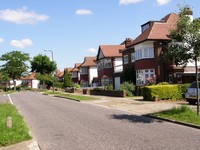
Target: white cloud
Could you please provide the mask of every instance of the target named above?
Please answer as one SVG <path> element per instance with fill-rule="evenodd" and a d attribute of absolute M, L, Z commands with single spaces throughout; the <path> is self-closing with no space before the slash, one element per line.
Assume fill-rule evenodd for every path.
<path fill-rule="evenodd" d="M 34 24 L 42 21 L 46 21 L 49 17 L 49 16 L 42 14 L 38 14 L 32 11 L 28 11 L 27 8 L 23 7 L 25 8 L 13 10 L 11 9 L 0 10 L 0 19 L 4 21 L 10 22 L 18 24 Z"/>
<path fill-rule="evenodd" d="M 159 6 L 160 5 L 164 5 L 168 4 L 171 0 L 156 0 Z"/>
<path fill-rule="evenodd" d="M 137 3 L 142 1 L 144 0 L 120 0 L 119 3 L 121 5 L 126 5 L 134 3 Z"/>
<path fill-rule="evenodd" d="M 0 43 L 3 43 L 5 40 L 2 38 L 0 38 Z"/>
<path fill-rule="evenodd" d="M 76 10 L 75 14 L 80 15 L 91 15 L 92 14 L 91 10 L 83 9 L 80 9 Z"/>
<path fill-rule="evenodd" d="M 10 46 L 11 45 L 18 48 L 24 48 L 32 45 L 32 41 L 30 39 L 26 38 L 27 39 L 17 40 L 13 40 L 10 42 Z"/>
<path fill-rule="evenodd" d="M 96 53 L 98 51 L 94 48 L 90 48 L 87 50 L 91 53 Z"/>

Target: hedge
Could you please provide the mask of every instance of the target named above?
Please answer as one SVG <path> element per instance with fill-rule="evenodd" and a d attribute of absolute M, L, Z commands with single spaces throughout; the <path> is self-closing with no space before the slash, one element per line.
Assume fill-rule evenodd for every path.
<path fill-rule="evenodd" d="M 175 100 L 179 100 L 183 98 L 185 91 L 185 89 L 189 86 L 188 84 L 184 84 L 180 85 L 176 84 L 177 85 L 160 85 L 146 86 L 141 88 L 142 92 L 142 93 L 144 100 L 152 100 L 150 101 L 154 100 L 154 97 L 157 96 L 160 100 L 165 99 Z"/>

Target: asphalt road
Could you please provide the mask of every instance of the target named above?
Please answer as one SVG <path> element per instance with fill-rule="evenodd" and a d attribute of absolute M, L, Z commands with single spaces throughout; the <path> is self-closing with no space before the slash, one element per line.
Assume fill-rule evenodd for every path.
<path fill-rule="evenodd" d="M 7 94 L 0 94 L 0 103 L 5 103 L 9 102 L 9 98 L 8 98 Z"/>
<path fill-rule="evenodd" d="M 195 150 L 200 149 L 200 130 L 187 127 L 171 123 L 161 121 L 139 116 L 137 116 L 121 111 L 73 101 L 55 97 L 45 96 L 36 92 L 21 92 L 10 95 L 13 101 L 27 122 L 38 142 L 42 150 Z"/>

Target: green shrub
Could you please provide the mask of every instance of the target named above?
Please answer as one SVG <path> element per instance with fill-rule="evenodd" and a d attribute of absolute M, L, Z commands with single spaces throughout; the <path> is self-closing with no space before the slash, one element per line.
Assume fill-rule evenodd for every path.
<path fill-rule="evenodd" d="M 185 98 L 185 94 L 187 90 L 187 88 L 191 85 L 188 83 L 186 84 L 179 84 L 181 93 L 183 98 Z"/>
<path fill-rule="evenodd" d="M 113 85 L 110 84 L 106 86 L 105 89 L 105 90 L 112 91 L 113 91 Z"/>
<path fill-rule="evenodd" d="M 99 91 L 104 89 L 100 88 L 97 87 L 92 90 Z"/>
<path fill-rule="evenodd" d="M 120 90 L 125 90 L 126 91 L 126 95 L 129 96 L 133 96 L 135 92 L 135 85 L 133 83 L 123 82 L 120 86 Z"/>
<path fill-rule="evenodd" d="M 78 89 L 80 88 L 80 85 L 77 83 L 76 82 L 73 86 L 73 88 Z"/>
<path fill-rule="evenodd" d="M 144 100 L 153 100 L 154 96 L 158 96 L 160 100 L 161 99 L 166 99 L 177 100 L 182 99 L 182 94 L 181 89 L 179 85 L 155 85 L 153 86 L 146 86 L 141 88 L 142 92 L 142 93 Z"/>
<path fill-rule="evenodd" d="M 156 85 L 169 85 L 169 83 L 167 82 L 161 82 Z"/>

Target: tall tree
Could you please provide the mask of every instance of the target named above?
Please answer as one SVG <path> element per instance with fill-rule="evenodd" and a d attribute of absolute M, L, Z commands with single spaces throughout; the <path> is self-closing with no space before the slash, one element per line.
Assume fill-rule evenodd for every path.
<path fill-rule="evenodd" d="M 43 74 L 49 74 L 53 72 L 57 67 L 56 63 L 51 61 L 46 55 L 42 55 L 40 54 L 36 56 L 35 56 L 31 62 L 31 70 L 38 73 Z"/>
<path fill-rule="evenodd" d="M 197 98 L 198 102 L 197 109 L 197 114 L 199 114 L 199 96 L 198 91 L 199 87 L 198 82 L 198 68 L 197 63 L 200 59 L 200 30 L 199 32 L 200 26 L 200 19 L 198 18 L 193 20 L 188 16 L 192 15 L 192 13 L 190 6 L 180 7 L 179 18 L 175 29 L 171 31 L 169 37 L 171 38 L 171 42 L 168 45 L 168 49 L 169 50 L 164 53 L 164 57 L 175 62 L 177 66 L 178 65 L 188 65 L 186 64 L 192 61 L 195 62 L 196 73 L 197 89 Z"/>
<path fill-rule="evenodd" d="M 20 78 L 21 77 L 23 73 L 27 72 L 28 68 L 28 66 L 26 62 L 29 61 L 29 54 L 20 52 L 21 51 L 13 51 L 9 52 L 5 54 L 4 54 L 0 57 L 0 61 L 6 62 L 4 64 L 0 66 L 1 67 L 1 71 L 2 71 L 6 74 L 7 74 L 8 77 L 13 80 L 14 84 L 14 88 L 16 91 L 16 84 L 15 80 Z"/>
<path fill-rule="evenodd" d="M 66 87 L 71 87 L 72 85 L 72 80 L 71 76 L 66 68 L 64 75 L 64 81 L 63 86 Z"/>
<path fill-rule="evenodd" d="M 53 90 L 54 88 L 54 84 L 55 78 L 51 76 L 55 76 L 53 74 L 53 73 L 56 69 L 57 67 L 56 63 L 51 61 L 46 55 L 42 55 L 40 54 L 36 56 L 35 56 L 31 62 L 31 71 L 39 73 L 36 77 L 39 81 L 40 80 L 43 85 L 43 89 L 46 83 L 47 87 L 52 86 L 53 86 Z M 51 74 L 52 72 L 52 75 Z"/>

